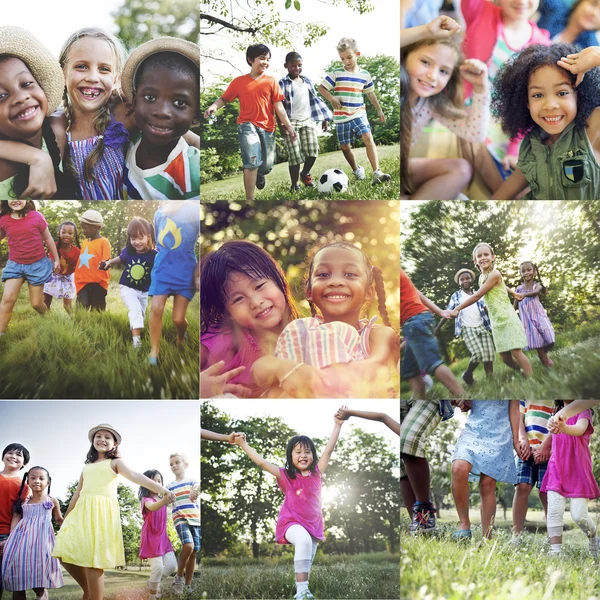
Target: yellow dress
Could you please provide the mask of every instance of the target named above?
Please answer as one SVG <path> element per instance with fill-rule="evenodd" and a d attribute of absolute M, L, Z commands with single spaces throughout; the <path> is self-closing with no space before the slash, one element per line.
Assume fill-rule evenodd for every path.
<path fill-rule="evenodd" d="M 111 469 L 111 459 L 85 465 L 83 469 L 83 486 L 78 500 L 73 510 L 66 518 L 56 538 L 53 556 L 59 558 L 66 563 L 101 569 L 113 568 L 118 565 L 125 565 L 124 551 L 117 491 L 117 474 Z"/>

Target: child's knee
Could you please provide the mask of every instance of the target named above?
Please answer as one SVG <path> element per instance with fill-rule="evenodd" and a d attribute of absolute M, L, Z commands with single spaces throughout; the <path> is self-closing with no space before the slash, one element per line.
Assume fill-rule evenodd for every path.
<path fill-rule="evenodd" d="M 529 496 L 532 489 L 532 486 L 526 483 L 521 483 L 516 485 L 515 490 L 516 495 L 520 497 L 527 497 Z"/>
<path fill-rule="evenodd" d="M 473 169 L 470 163 L 466 159 L 462 158 L 456 158 L 454 159 L 449 159 L 448 165 L 449 169 L 448 168 L 449 172 L 453 173 L 465 183 L 465 185 L 468 184 L 472 177 L 473 173 Z"/>
<path fill-rule="evenodd" d="M 173 324 L 177 327 L 183 327 L 187 326 L 187 321 L 185 317 L 185 315 L 181 316 L 179 316 L 173 315 Z"/>
<path fill-rule="evenodd" d="M 469 464 L 465 461 L 461 460 L 456 460 L 452 462 L 452 478 L 464 478 L 468 477 L 471 468 Z"/>
<path fill-rule="evenodd" d="M 489 477 L 485 477 L 481 476 L 480 483 L 480 490 L 481 494 L 495 494 L 496 485 L 496 481 Z"/>
<path fill-rule="evenodd" d="M 351 151 L 351 144 L 341 144 L 340 147 L 340 151 L 341 149 L 344 153 L 345 152 Z"/>

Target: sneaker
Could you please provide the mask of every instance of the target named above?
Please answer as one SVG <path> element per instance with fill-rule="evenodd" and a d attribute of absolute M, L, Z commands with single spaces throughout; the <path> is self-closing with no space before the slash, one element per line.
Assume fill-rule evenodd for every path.
<path fill-rule="evenodd" d="M 410 533 L 415 536 L 418 533 L 429 533 L 436 530 L 436 515 L 435 517 L 436 510 L 430 502 L 428 503 L 414 503 L 412 514 L 412 522 L 410 526 Z"/>
<path fill-rule="evenodd" d="M 157 366 L 158 364 L 158 357 L 149 356 L 148 358 L 148 362 L 150 366 Z"/>
<path fill-rule="evenodd" d="M 183 595 L 184 591 L 184 580 L 181 576 L 175 575 L 172 584 L 172 590 L 175 595 Z"/>
<path fill-rule="evenodd" d="M 291 185 L 290 190 L 291 193 L 295 193 L 300 191 L 301 189 L 300 185 L 298 184 L 293 184 L 295 185 Z"/>
<path fill-rule="evenodd" d="M 552 558 L 561 557 L 562 553 L 561 550 L 556 550 L 550 549 L 548 552 L 547 556 Z"/>
<path fill-rule="evenodd" d="M 186 584 L 186 591 L 189 595 L 190 594 L 193 592 L 193 588 L 192 584 L 188 584 L 187 586 Z"/>
<path fill-rule="evenodd" d="M 594 558 L 594 559 L 598 559 L 599 553 L 599 541 L 598 536 L 596 533 L 594 536 L 588 539 L 588 549 Z"/>
<path fill-rule="evenodd" d="M 472 538 L 472 531 L 470 530 L 457 530 L 452 534 L 452 538 L 456 541 L 471 540 Z"/>
<path fill-rule="evenodd" d="M 391 176 L 381 171 L 381 169 L 377 169 L 377 170 L 373 172 L 373 183 L 376 184 L 382 183 L 390 180 Z"/>
<path fill-rule="evenodd" d="M 522 534 L 513 534 L 511 538 L 510 543 L 513 547 L 517 548 L 523 545 L 523 538 Z"/>
<path fill-rule="evenodd" d="M 259 173 L 260 174 L 257 174 L 256 184 L 256 188 L 260 190 L 261 190 L 265 187 L 266 183 L 266 177 L 263 175 Z"/>
<path fill-rule="evenodd" d="M 307 589 L 303 591 L 296 594 L 295 593 L 294 599 L 297 600 L 305 600 L 303 599 L 309 600 L 314 599 L 314 595 L 310 592 L 311 591 Z"/>
<path fill-rule="evenodd" d="M 358 166 L 356 170 L 354 172 L 356 179 L 360 180 L 364 180 L 365 178 L 365 171 L 363 167 L 362 166 Z"/>
<path fill-rule="evenodd" d="M 462 373 L 461 377 L 465 383 L 466 384 L 470 386 L 474 383 L 474 379 L 472 374 L 468 373 L 468 371 L 466 371 Z"/>
<path fill-rule="evenodd" d="M 307 187 L 314 187 L 314 182 L 313 182 L 311 174 L 309 173 L 306 174 L 300 173 L 300 176 L 303 184 Z"/>

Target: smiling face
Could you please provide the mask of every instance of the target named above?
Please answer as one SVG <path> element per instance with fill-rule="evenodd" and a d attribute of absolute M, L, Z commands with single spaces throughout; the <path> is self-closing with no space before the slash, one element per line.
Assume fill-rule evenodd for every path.
<path fill-rule="evenodd" d="M 24 457 L 21 450 L 10 450 L 5 453 L 3 460 L 4 466 L 6 471 L 12 471 L 16 472 L 23 468 L 24 464 Z"/>
<path fill-rule="evenodd" d="M 502 18 L 504 22 L 525 22 L 529 20 L 533 17 L 539 6 L 539 0 L 499 0 L 498 5 L 499 3 L 502 13 Z"/>
<path fill-rule="evenodd" d="M 28 474 L 27 483 L 34 493 L 36 492 L 39 493 L 48 487 L 49 481 L 47 472 L 43 469 L 31 469 Z"/>
<path fill-rule="evenodd" d="M 141 234 L 130 238 L 130 242 L 133 247 L 138 253 L 142 253 L 146 252 L 149 248 L 150 244 L 148 235 Z"/>
<path fill-rule="evenodd" d="M 65 246 L 69 246 L 74 242 L 75 238 L 75 227 L 69 224 L 65 224 L 60 228 L 59 237 L 61 241 Z"/>
<path fill-rule="evenodd" d="M 432 44 L 434 45 L 421 46 L 412 51 L 406 58 L 405 68 L 410 80 L 409 102 L 412 106 L 418 98 L 426 98 L 434 96 L 441 92 L 449 82 L 457 62 L 455 51 L 449 46 L 442 44 Z"/>
<path fill-rule="evenodd" d="M 583 0 L 574 8 L 570 18 L 570 22 L 574 22 L 578 28 L 584 31 L 595 31 L 600 29 L 600 0 Z"/>
<path fill-rule="evenodd" d="M 297 443 L 292 450 L 292 465 L 301 472 L 307 472 L 312 465 L 314 458 L 310 448 L 307 444 Z"/>
<path fill-rule="evenodd" d="M 116 445 L 116 441 L 113 434 L 107 430 L 100 430 L 95 433 L 93 440 L 93 445 L 96 451 L 100 454 L 104 454 L 112 450 Z"/>
<path fill-rule="evenodd" d="M 27 201 L 25 200 L 10 200 L 9 199 L 8 204 L 11 209 L 13 214 L 18 213 L 19 213 L 26 207 Z"/>
<path fill-rule="evenodd" d="M 253 59 L 250 63 L 251 69 L 251 73 L 253 76 L 257 76 L 261 75 L 267 71 L 270 65 L 270 61 L 271 57 L 270 54 L 263 54 Z"/>
<path fill-rule="evenodd" d="M 301 74 L 302 70 L 302 58 L 297 58 L 291 60 L 283 65 L 288 71 L 289 74 L 292 79 L 296 79 Z"/>
<path fill-rule="evenodd" d="M 486 273 L 493 269 L 493 261 L 495 260 L 495 256 L 490 247 L 485 244 L 478 246 L 474 254 L 475 263 L 479 268 L 482 273 Z"/>
<path fill-rule="evenodd" d="M 520 268 L 520 272 L 522 277 L 525 282 L 529 282 L 533 280 L 534 276 L 534 266 L 530 263 L 523 263 Z"/>
<path fill-rule="evenodd" d="M 473 279 L 470 273 L 465 272 L 460 275 L 460 276 L 458 280 L 459 284 L 463 290 L 467 291 L 467 290 L 471 289 L 473 283 Z"/>
<path fill-rule="evenodd" d="M 574 88 L 569 74 L 562 68 L 550 66 L 543 66 L 530 75 L 528 87 L 528 106 L 532 120 L 549 134 L 548 141 L 549 145 L 553 144 L 564 130 L 575 118 L 577 114 L 577 93 Z"/>

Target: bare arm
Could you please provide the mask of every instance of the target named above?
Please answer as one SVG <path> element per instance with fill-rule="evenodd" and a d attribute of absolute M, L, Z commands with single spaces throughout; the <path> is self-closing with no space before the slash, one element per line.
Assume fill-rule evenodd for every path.
<path fill-rule="evenodd" d="M 528 292 L 524 292 L 524 291 L 518 293 L 523 297 L 533 297 L 538 295 L 542 292 L 542 288 L 540 284 L 536 283 L 535 283 L 532 290 Z"/>
<path fill-rule="evenodd" d="M 520 400 L 510 400 L 509 411 L 509 415 L 513 439 L 513 445 L 516 451 L 519 452 L 519 435 L 520 425 L 522 421 L 521 417 L 520 408 Z"/>
<path fill-rule="evenodd" d="M 401 48 L 422 40 L 431 38 L 436 39 L 441 39 L 448 38 L 456 34 L 460 30 L 460 26 L 456 21 L 442 14 L 428 24 L 406 29 L 402 29 L 400 33 L 400 46 Z"/>
<path fill-rule="evenodd" d="M 369 342 L 370 350 L 369 359 L 383 364 L 387 363 L 391 358 L 396 361 L 399 355 L 399 350 L 398 337 L 396 333 L 391 327 L 385 326 L 373 327 L 369 335 Z"/>
<path fill-rule="evenodd" d="M 226 101 L 220 96 L 215 102 L 210 105 L 204 113 L 204 118 L 208 118 L 213 115 L 221 108 L 226 105 Z"/>
<path fill-rule="evenodd" d="M 512 200 L 517 198 L 529 185 L 525 177 L 519 168 L 515 168 L 512 174 L 506 179 L 492 196 L 492 200 Z"/>
<path fill-rule="evenodd" d="M 53 164 L 50 156 L 47 152 L 24 143 L 6 140 L 0 140 L 0 159 L 10 162 L 29 165 L 30 169 L 28 186 L 23 192 L 21 198 L 29 197 L 35 199 L 53 198 L 57 191 Z"/>
<path fill-rule="evenodd" d="M 60 525 L 64 522 L 64 518 L 61 511 L 60 505 L 58 499 L 54 498 L 50 498 L 53 504 L 53 515 L 55 520 L 58 525 Z"/>
<path fill-rule="evenodd" d="M 274 102 L 274 110 L 281 127 L 285 132 L 285 134 L 290 136 L 292 140 L 296 140 L 296 133 L 288 117 L 284 107 L 282 101 Z"/>
<path fill-rule="evenodd" d="M 519 440 L 519 445 L 520 449 L 516 452 L 522 460 L 526 460 L 530 457 L 531 453 L 531 449 L 526 431 L 524 420 L 524 415 L 520 415 L 519 432 L 518 438 Z"/>
<path fill-rule="evenodd" d="M 14 530 L 18 523 L 22 518 L 22 514 L 17 513 L 13 511 L 10 527 L 10 533 Z"/>
<path fill-rule="evenodd" d="M 367 96 L 370 101 L 376 109 L 378 113 L 379 119 L 380 122 L 384 122 L 385 118 L 385 116 L 381 108 L 380 104 L 376 95 L 374 91 L 369 93 L 368 92 Z"/>
<path fill-rule="evenodd" d="M 559 429 L 554 430 L 559 422 L 564 421 L 570 417 L 591 408 L 600 403 L 600 400 L 575 400 L 575 401 L 565 406 L 549 419 L 548 424 L 548 428 L 555 434 Z"/>
<path fill-rule="evenodd" d="M 157 501 L 153 501 L 149 498 L 144 499 L 144 506 L 148 511 L 153 512 L 164 506 L 168 504 L 170 499 L 168 495 L 164 495 L 161 499 Z"/>
<path fill-rule="evenodd" d="M 114 471 L 130 481 L 146 488 L 156 493 L 167 497 L 170 493 L 168 489 L 140 473 L 132 470 L 122 461 L 124 460 L 120 458 L 118 459 L 113 459 L 111 463 L 111 467 Z"/>
<path fill-rule="evenodd" d="M 421 301 L 430 311 L 439 316 L 443 317 L 448 314 L 448 311 L 445 311 L 439 308 L 435 303 L 430 300 L 425 296 L 417 289 L 417 292 Z"/>
<path fill-rule="evenodd" d="M 234 444 L 235 437 L 235 433 L 233 432 L 227 435 L 210 431 L 206 429 L 201 429 L 201 439 L 205 439 L 213 441 L 218 441 L 227 442 L 231 444 Z"/>
<path fill-rule="evenodd" d="M 121 264 L 121 260 L 119 256 L 116 257 L 109 260 L 103 260 L 99 262 L 98 267 L 99 269 L 103 270 L 107 270 L 113 266 L 114 265 Z"/>
<path fill-rule="evenodd" d="M 344 420 L 338 417 L 336 412 L 334 419 L 335 424 L 326 446 L 318 462 L 318 467 L 321 473 L 325 472 L 328 466 L 332 454 L 340 434 L 342 424 L 344 423 Z M 344 411 L 348 407 L 345 405 L 341 407 Z"/>
<path fill-rule="evenodd" d="M 235 439 L 235 443 L 241 447 L 241 448 L 246 454 L 256 465 L 278 478 L 281 477 L 280 468 L 266 460 L 256 452 L 253 448 L 249 446 L 245 439 L 245 434 L 238 434 Z"/>
<path fill-rule="evenodd" d="M 466 300 L 457 306 L 451 313 L 456 314 L 461 310 L 475 303 L 496 285 L 501 281 L 501 276 L 498 270 L 494 270 L 488 277 L 484 284 Z"/>
<path fill-rule="evenodd" d="M 195 133 L 191 131 L 189 131 L 185 133 L 183 137 L 187 144 L 190 146 L 197 147 L 195 148 L 200 149 L 200 136 Z"/>
<path fill-rule="evenodd" d="M 369 420 L 378 421 L 383 423 L 399 436 L 400 434 L 400 423 L 385 413 L 369 411 L 363 411 L 351 409 L 339 409 L 336 414 L 340 419 L 345 420 L 352 416 Z"/>
<path fill-rule="evenodd" d="M 330 103 L 334 109 L 339 110 L 343 107 L 339 99 L 330 92 L 321 84 L 318 89 L 318 91 L 326 100 L 330 102 Z"/>
<path fill-rule="evenodd" d="M 69 514 L 74 508 L 78 500 L 83 484 L 83 472 L 80 476 L 78 484 L 74 494 L 70 502 L 67 510 L 65 514 L 65 519 Z"/>
<path fill-rule="evenodd" d="M 559 427 L 560 431 L 568 435 L 578 437 L 583 435 L 587 429 L 589 425 L 589 420 L 584 418 L 578 420 L 576 424 L 568 425 L 561 421 Z"/>

